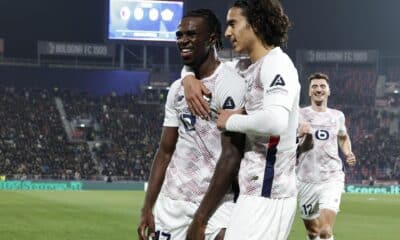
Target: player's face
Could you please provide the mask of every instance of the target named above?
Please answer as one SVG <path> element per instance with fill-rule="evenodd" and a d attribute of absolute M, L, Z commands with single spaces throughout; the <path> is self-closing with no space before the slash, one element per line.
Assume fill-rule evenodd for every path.
<path fill-rule="evenodd" d="M 311 101 L 317 103 L 321 103 L 327 101 L 327 100 L 330 95 L 330 90 L 328 82 L 324 79 L 314 79 L 310 81 L 309 94 Z"/>
<path fill-rule="evenodd" d="M 225 31 L 225 35 L 230 41 L 234 50 L 239 53 L 248 53 L 250 48 L 252 47 L 257 38 L 252 28 L 248 22 L 246 17 L 242 15 L 242 9 L 237 7 L 232 7 L 227 14 L 227 27 Z"/>
<path fill-rule="evenodd" d="M 212 43 L 211 38 L 205 23 L 203 19 L 199 17 L 184 17 L 181 22 L 176 33 L 177 43 L 178 48 L 180 52 L 181 57 L 185 65 L 192 66 L 192 67 L 202 63 L 207 57 L 209 53 L 212 49 Z"/>

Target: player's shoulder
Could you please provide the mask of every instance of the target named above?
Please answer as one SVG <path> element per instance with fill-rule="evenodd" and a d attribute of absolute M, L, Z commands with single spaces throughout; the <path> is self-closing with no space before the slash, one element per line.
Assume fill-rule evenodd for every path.
<path fill-rule="evenodd" d="M 234 87 L 243 88 L 245 84 L 245 81 L 240 74 L 235 71 L 232 67 L 225 64 L 226 63 L 221 63 L 221 64 L 218 69 L 217 85 L 222 86 L 224 86 L 224 88 L 229 88 Z"/>
<path fill-rule="evenodd" d="M 339 117 L 344 117 L 344 114 L 341 110 L 333 108 L 327 108 L 327 109 L 331 115 Z"/>
<path fill-rule="evenodd" d="M 311 106 L 304 106 L 306 107 L 301 107 L 299 111 L 300 113 L 301 114 L 306 115 L 310 115 L 314 112 L 313 111 Z"/>
<path fill-rule="evenodd" d="M 270 69 L 279 69 L 280 71 L 284 70 L 288 71 L 292 71 L 296 70 L 297 73 L 297 71 L 291 59 L 280 47 L 275 47 L 277 48 L 272 49 L 264 59 L 263 65 L 267 65 Z"/>
<path fill-rule="evenodd" d="M 170 90 L 173 89 L 177 89 L 182 86 L 182 78 L 180 78 L 172 82 L 170 86 Z"/>
<path fill-rule="evenodd" d="M 219 75 L 222 77 L 232 77 L 238 79 L 243 79 L 240 75 L 235 69 L 235 65 L 232 65 L 228 63 L 222 62 L 220 65 Z"/>
<path fill-rule="evenodd" d="M 267 81 L 272 81 L 273 84 L 276 80 L 280 80 L 280 82 L 291 83 L 289 86 L 296 87 L 300 92 L 300 86 L 298 74 L 297 70 L 289 56 L 285 53 L 278 47 L 276 47 L 269 53 L 265 56 L 261 68 L 261 78 L 267 79 Z M 281 85 L 284 86 L 285 84 Z"/>
<path fill-rule="evenodd" d="M 177 93 L 182 86 L 182 79 L 180 78 L 178 79 L 173 82 L 172 83 L 169 88 L 168 95 L 172 95 Z"/>

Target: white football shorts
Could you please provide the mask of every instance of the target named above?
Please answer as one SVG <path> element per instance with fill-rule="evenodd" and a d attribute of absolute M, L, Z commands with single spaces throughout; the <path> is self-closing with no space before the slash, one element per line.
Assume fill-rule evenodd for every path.
<path fill-rule="evenodd" d="M 199 205 L 192 202 L 178 200 L 174 200 L 160 194 L 153 211 L 155 219 L 156 236 L 159 236 L 158 240 L 185 240 L 188 228 Z M 232 202 L 225 202 L 220 206 L 209 220 L 205 233 L 205 240 L 214 240 L 222 228 L 227 228 L 232 213 L 233 207 L 236 205 Z"/>
<path fill-rule="evenodd" d="M 258 196 L 240 195 L 234 209 L 231 217 L 231 221 L 226 231 L 224 240 L 285 240 L 288 238 L 295 215 L 297 202 L 296 197 L 289 198 L 273 199 Z"/>
<path fill-rule="evenodd" d="M 298 190 L 299 206 L 301 214 L 301 218 L 308 220 L 315 219 L 319 217 L 319 211 L 322 209 L 327 209 L 338 213 L 341 200 L 341 196 L 344 190 L 344 182 L 340 181 L 335 181 L 320 183 L 309 183 L 298 181 L 297 184 Z"/>

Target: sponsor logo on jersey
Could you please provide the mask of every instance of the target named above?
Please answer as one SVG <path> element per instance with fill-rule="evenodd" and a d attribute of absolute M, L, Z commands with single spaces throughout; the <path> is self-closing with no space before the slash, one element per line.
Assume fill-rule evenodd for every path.
<path fill-rule="evenodd" d="M 277 75 L 276 75 L 270 86 L 270 87 L 279 86 L 284 86 L 286 85 L 284 80 L 280 74 L 279 74 Z"/>
<path fill-rule="evenodd" d="M 225 101 L 223 105 L 223 109 L 233 109 L 235 108 L 235 104 L 232 98 L 230 97 L 228 97 Z"/>

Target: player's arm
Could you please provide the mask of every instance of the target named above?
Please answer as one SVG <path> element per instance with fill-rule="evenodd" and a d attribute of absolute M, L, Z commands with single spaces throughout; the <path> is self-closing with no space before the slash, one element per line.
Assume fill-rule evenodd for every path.
<path fill-rule="evenodd" d="M 352 152 L 351 141 L 349 136 L 346 132 L 345 134 L 339 135 L 338 136 L 338 141 L 339 147 L 346 158 L 346 162 L 350 165 L 348 166 L 354 166 L 356 162 L 356 159 L 354 153 Z"/>
<path fill-rule="evenodd" d="M 149 235 L 150 236 L 154 237 L 155 233 L 154 218 L 152 212 L 152 210 L 157 199 L 163 183 L 165 176 L 166 170 L 168 166 L 175 148 L 176 143 L 178 138 L 178 132 L 176 127 L 164 127 L 163 130 L 160 143 L 160 146 L 154 158 L 150 173 L 148 187 L 145 198 L 144 205 L 141 211 L 141 217 L 139 225 L 137 230 L 140 240 L 147 240 Z"/>
<path fill-rule="evenodd" d="M 184 66 L 181 72 L 182 82 L 184 89 L 184 93 L 185 97 L 188 107 L 192 114 L 199 116 L 204 119 L 208 118 L 209 112 L 210 114 L 210 109 L 207 101 L 202 96 L 210 96 L 210 92 L 205 86 L 202 82 L 195 78 L 195 75 L 189 67 Z"/>
<path fill-rule="evenodd" d="M 338 140 L 338 144 L 340 149 L 345 156 L 346 157 L 346 161 L 349 165 L 350 166 L 354 166 L 356 162 L 356 159 L 354 154 L 352 151 L 351 141 L 349 136 L 346 130 L 345 123 L 345 119 L 344 114 L 341 114 L 339 118 L 339 125 Z"/>
<path fill-rule="evenodd" d="M 299 124 L 298 131 L 298 135 L 297 137 L 299 141 L 296 153 L 297 158 L 303 153 L 308 151 L 312 149 L 313 147 L 313 140 L 311 131 L 311 127 L 308 123 L 304 122 L 300 123 Z"/>
<path fill-rule="evenodd" d="M 231 112 L 223 111 L 220 114 L 218 120 L 218 127 L 230 131 L 259 135 L 281 135 L 288 127 L 289 116 L 294 102 L 299 90 L 298 75 L 293 71 L 285 70 L 282 66 L 278 65 L 267 67 L 264 62 L 261 70 L 260 79 L 264 87 L 263 109 L 248 115 L 232 114 Z M 270 69 L 274 69 L 273 73 Z"/>
<path fill-rule="evenodd" d="M 239 115 L 237 111 L 221 110 L 218 111 L 218 119 L 217 126 L 221 129 L 225 129 L 229 131 L 238 132 L 249 134 L 262 135 L 281 135 L 288 126 L 289 114 L 289 110 L 281 106 L 270 105 L 261 110 L 248 115 L 240 114 Z"/>
<path fill-rule="evenodd" d="M 207 191 L 201 203 L 194 216 L 193 221 L 189 227 L 187 235 L 187 240 L 204 240 L 204 233 L 208 221 L 215 211 L 226 193 L 231 189 L 232 183 L 236 178 L 240 167 L 240 163 L 243 156 L 244 145 L 245 141 L 245 135 L 231 132 L 224 132 L 221 137 L 222 151 L 213 176 Z"/>

